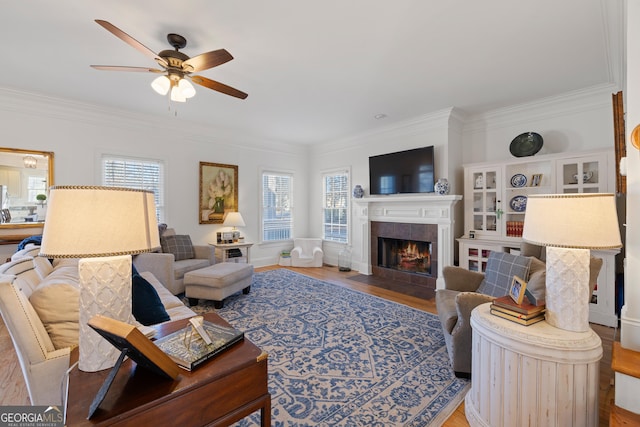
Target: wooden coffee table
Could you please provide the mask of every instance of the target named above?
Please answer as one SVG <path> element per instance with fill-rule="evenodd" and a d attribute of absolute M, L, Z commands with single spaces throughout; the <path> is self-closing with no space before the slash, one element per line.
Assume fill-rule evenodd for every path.
<path fill-rule="evenodd" d="M 92 425 L 136 425 L 227 426 L 260 409 L 261 413 L 261 426 L 270 426 L 271 412 L 271 397 L 268 391 L 267 364 L 268 356 L 246 338 L 193 371 L 183 371 L 176 381 L 166 379 L 143 368 L 137 369 L 136 363 L 128 359 L 121 366 L 105 398 L 91 419 L 87 420 L 89 408 L 97 392 L 109 373 L 109 369 L 91 373 L 73 369 L 70 375 L 67 415 L 67 425 L 79 426 Z M 157 338 L 187 326 L 188 320 L 184 319 L 157 326 Z M 227 322 L 214 313 L 204 315 L 206 320 L 228 326 Z M 76 348 L 72 354 L 72 364 L 77 360 L 78 352 Z"/>

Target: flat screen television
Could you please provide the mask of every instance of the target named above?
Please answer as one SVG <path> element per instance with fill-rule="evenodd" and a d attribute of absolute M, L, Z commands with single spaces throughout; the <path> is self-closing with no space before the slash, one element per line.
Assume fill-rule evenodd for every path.
<path fill-rule="evenodd" d="M 434 192 L 434 146 L 413 149 L 369 157 L 370 195 L 382 195 L 408 193 L 429 193 Z"/>

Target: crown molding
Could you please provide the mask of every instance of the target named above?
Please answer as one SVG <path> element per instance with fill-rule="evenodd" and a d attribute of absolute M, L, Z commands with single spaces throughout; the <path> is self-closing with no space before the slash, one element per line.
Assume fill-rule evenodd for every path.
<path fill-rule="evenodd" d="M 328 152 L 335 153 L 361 147 L 364 140 L 377 140 L 393 138 L 407 138 L 412 136 L 419 135 L 431 130 L 448 130 L 450 118 L 455 109 L 452 106 L 438 111 L 409 119 L 381 128 L 360 133 L 347 137 L 312 145 L 311 149 L 324 153 Z"/>
<path fill-rule="evenodd" d="M 212 144 L 252 150 L 261 152 L 304 153 L 308 152 L 308 148 L 300 145 L 277 141 L 261 139 L 248 135 L 242 135 L 237 132 L 191 122 L 182 119 L 170 120 L 149 115 L 95 105 L 57 97 L 0 87 L 0 111 L 4 111 L 21 114 L 32 117 L 39 117 L 67 121 L 72 123 L 106 127 L 115 127 L 123 130 L 148 133 L 150 128 L 156 130 L 177 140 Z"/>
<path fill-rule="evenodd" d="M 483 131 L 510 126 L 528 124 L 534 121 L 547 120 L 561 116 L 576 114 L 588 111 L 611 107 L 611 94 L 617 92 L 616 85 L 612 84 L 602 84 L 526 103 L 519 104 L 474 115 L 469 118 L 464 128 L 465 133 L 477 131 Z"/>

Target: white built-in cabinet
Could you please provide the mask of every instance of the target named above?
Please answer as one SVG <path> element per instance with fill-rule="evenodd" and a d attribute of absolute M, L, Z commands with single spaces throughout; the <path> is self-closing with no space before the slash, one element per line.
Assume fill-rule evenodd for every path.
<path fill-rule="evenodd" d="M 464 168 L 464 213 L 465 235 L 458 239 L 460 266 L 469 270 L 484 272 L 490 251 L 517 253 L 520 247 L 527 197 L 532 194 L 615 192 L 615 159 L 613 149 L 569 154 L 554 154 L 517 158 L 501 162 L 467 164 Z M 610 326 L 618 325 L 615 311 L 615 256 L 619 251 L 592 251 L 593 255 L 605 259 L 598 280 L 598 286 L 593 296 L 590 311 L 590 321 Z M 470 232 L 476 235 L 470 239 Z"/>

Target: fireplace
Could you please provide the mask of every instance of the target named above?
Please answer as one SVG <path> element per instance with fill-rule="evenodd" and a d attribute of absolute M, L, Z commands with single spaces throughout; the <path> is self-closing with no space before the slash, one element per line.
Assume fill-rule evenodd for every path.
<path fill-rule="evenodd" d="M 377 265 L 384 268 L 388 268 L 415 274 L 431 275 L 431 242 L 427 242 L 394 238 L 378 237 L 378 260 Z"/>
<path fill-rule="evenodd" d="M 463 198 L 458 195 L 412 194 L 377 197 L 365 197 L 353 200 L 354 206 L 354 241 L 362 243 L 355 253 L 359 253 L 360 261 L 355 261 L 358 271 L 372 277 L 371 281 L 386 284 L 384 287 L 422 298 L 432 298 L 435 294 L 435 288 L 444 289 L 443 266 L 453 265 L 454 257 L 454 234 L 455 216 L 463 214 L 461 210 L 454 216 L 454 205 Z M 414 269 L 404 268 L 398 269 L 388 267 L 388 255 L 380 254 L 387 249 L 378 249 L 378 238 L 405 240 L 429 245 L 429 258 L 428 267 Z M 409 267 L 413 260 L 405 259 L 405 267 Z M 380 263 L 379 253 L 383 261 Z"/>
<path fill-rule="evenodd" d="M 418 224 L 394 222 L 383 222 L 371 221 L 371 249 L 372 271 L 374 276 L 391 280 L 402 283 L 402 291 L 418 297 L 430 298 L 434 296 L 436 287 L 438 256 L 438 226 L 434 224 Z"/>

